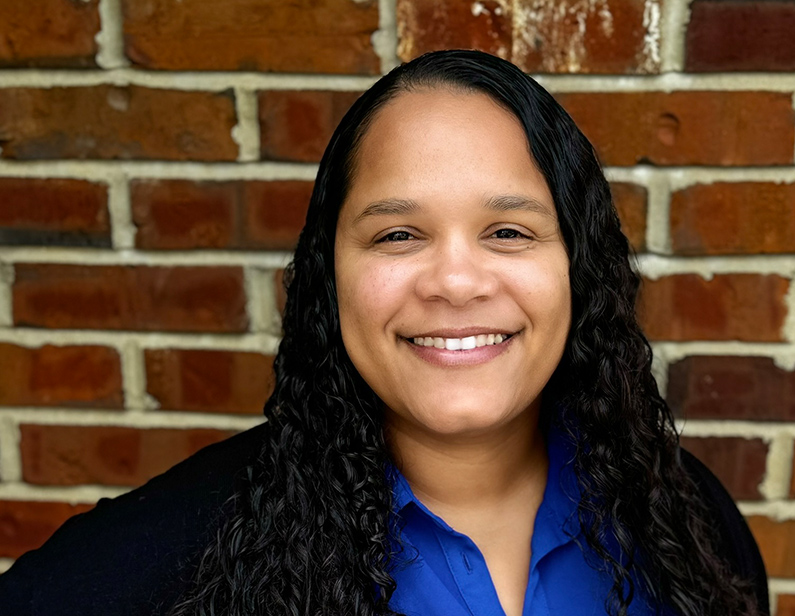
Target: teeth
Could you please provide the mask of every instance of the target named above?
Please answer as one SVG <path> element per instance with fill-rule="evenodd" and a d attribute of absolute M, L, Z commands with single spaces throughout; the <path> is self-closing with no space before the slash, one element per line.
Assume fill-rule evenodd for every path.
<path fill-rule="evenodd" d="M 491 345 L 500 344 L 511 336 L 508 334 L 480 334 L 480 335 L 461 338 L 419 337 L 412 339 L 413 343 L 419 346 L 434 347 L 438 349 L 444 349 L 456 351 L 461 350 L 469 350 L 480 347 Z"/>

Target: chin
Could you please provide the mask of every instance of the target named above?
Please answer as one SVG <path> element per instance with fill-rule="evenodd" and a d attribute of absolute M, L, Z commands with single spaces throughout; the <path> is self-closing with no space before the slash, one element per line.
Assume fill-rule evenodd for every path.
<path fill-rule="evenodd" d="M 421 416 L 415 416 L 415 419 L 429 431 L 445 436 L 468 435 L 486 432 L 492 429 L 502 426 L 510 420 L 511 412 L 496 412 L 493 406 L 489 407 L 485 411 L 483 406 L 474 407 L 468 406 L 444 407 L 437 407 L 428 410 Z"/>

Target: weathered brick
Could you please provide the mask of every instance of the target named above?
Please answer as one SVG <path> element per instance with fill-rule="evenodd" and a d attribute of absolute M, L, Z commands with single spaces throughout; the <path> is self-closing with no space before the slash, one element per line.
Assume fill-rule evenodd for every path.
<path fill-rule="evenodd" d="M 795 577 L 795 520 L 788 520 L 778 521 L 762 516 L 749 516 L 747 521 L 759 547 L 764 561 L 768 577 Z"/>
<path fill-rule="evenodd" d="M 123 396 L 120 360 L 117 350 L 99 346 L 56 346 L 48 345 L 38 348 L 28 348 L 6 343 L 0 343 L 0 405 L 31 406 L 57 406 L 123 408 Z"/>
<path fill-rule="evenodd" d="M 261 138 L 261 158 L 269 160 L 305 162 L 315 162 L 319 161 L 334 130 L 346 112 L 361 93 L 356 92 L 338 91 L 268 91 L 259 93 L 259 114 Z"/>
<path fill-rule="evenodd" d="M 232 436 L 233 432 L 210 429 L 141 429 L 125 427 L 48 425 L 22 424 L 20 446 L 23 479 L 28 483 L 40 485 L 71 485 L 94 484 L 122 486 L 136 486 L 162 472 L 206 446 Z"/>
<path fill-rule="evenodd" d="M 672 247 L 675 253 L 688 255 L 723 254 L 795 253 L 795 184 L 780 184 L 757 182 L 698 184 L 676 192 L 672 195 L 670 213 Z"/>
<path fill-rule="evenodd" d="M 744 356 L 691 356 L 673 363 L 669 369 L 667 401 L 677 415 L 688 418 L 757 420 L 795 421 L 795 372 L 787 371 L 776 366 L 771 358 Z"/>
<path fill-rule="evenodd" d="M 638 252 L 644 251 L 646 247 L 645 241 L 647 218 L 647 192 L 644 187 L 628 183 L 610 183 L 613 200 L 621 222 L 622 230 L 627 237 L 634 250 Z"/>
<path fill-rule="evenodd" d="M 577 0 L 560 0 L 556 2 L 540 2 L 533 0 L 520 0 L 510 3 L 494 0 L 472 3 L 455 0 L 397 0 L 398 38 L 398 55 L 406 61 L 427 51 L 449 48 L 477 48 L 511 60 L 527 72 L 561 73 L 656 73 L 660 67 L 659 3 L 640 0 L 613 0 L 609 3 L 581 2 Z"/>
<path fill-rule="evenodd" d="M 719 274 L 708 280 L 694 274 L 670 275 L 656 280 L 645 280 L 640 294 L 638 311 L 646 334 L 652 340 L 686 341 L 691 340 L 732 340 L 769 342 L 782 340 L 782 327 L 787 311 L 785 299 L 789 284 L 788 279 L 775 275 L 741 274 Z"/>
<path fill-rule="evenodd" d="M 795 147 L 795 116 L 793 112 L 791 94 L 757 91 L 679 91 L 668 93 L 659 92 L 563 93 L 555 95 L 593 143 L 605 165 L 630 166 L 640 163 L 660 165 L 701 165 L 734 166 L 781 165 L 792 164 Z"/>
<path fill-rule="evenodd" d="M 379 70 L 379 61 L 371 42 L 371 36 L 378 28 L 378 5 L 376 0 L 294 0 L 290 2 L 279 0 L 226 0 L 219 2 L 208 0 L 123 0 L 125 52 L 135 65 L 151 69 L 182 70 L 234 70 L 290 72 L 377 74 Z"/>
<path fill-rule="evenodd" d="M 15 280 L 12 288 L 14 324 L 18 326 L 59 328 L 130 330 L 155 331 L 159 330 L 178 331 L 241 332 L 247 329 L 246 301 L 242 270 L 237 267 L 169 267 L 121 266 L 90 266 L 59 264 L 21 264 L 15 266 Z"/>
<path fill-rule="evenodd" d="M 778 596 L 777 607 L 775 616 L 795 616 L 795 595 L 791 594 L 780 594 Z"/>
<path fill-rule="evenodd" d="M 705 464 L 720 480 L 734 498 L 740 500 L 760 499 L 759 485 L 765 477 L 768 445 L 760 439 L 752 439 L 721 437 L 682 437 L 681 445 Z"/>
<path fill-rule="evenodd" d="M 313 183 L 305 181 L 260 181 L 198 182 L 183 180 L 142 180 L 132 183 L 131 192 L 133 219 L 138 228 L 136 243 L 138 247 L 153 249 L 186 249 L 205 248 L 289 250 L 294 248 L 303 225 Z"/>
<path fill-rule="evenodd" d="M 795 39 L 792 35 L 795 30 L 795 7 L 791 2 L 755 0 L 751 1 L 735 1 L 694 0 L 689 8 L 691 12 L 686 38 L 685 70 L 695 72 L 718 71 L 795 71 Z"/>
<path fill-rule="evenodd" d="M 68 518 L 91 509 L 94 505 L 80 504 L 75 505 L 59 502 L 0 501 L 0 558 L 17 558 L 26 552 L 40 547 Z"/>
<path fill-rule="evenodd" d="M 231 93 L 217 93 L 155 89 L 136 86 L 99 85 L 94 87 L 18 88 L 0 89 L 0 134 L 3 144 L 0 154 L 3 158 L 20 159 L 153 159 L 172 160 L 231 161 L 236 159 L 238 149 L 230 134 L 237 121 Z"/>
<path fill-rule="evenodd" d="M 78 67 L 95 66 L 94 56 L 98 50 L 94 36 L 99 32 L 100 24 L 98 9 L 99 0 L 86 0 L 79 2 L 67 0 L 39 0 L 34 6 L 22 0 L 4 0 L 0 5 L 0 67 Z"/>
<path fill-rule="evenodd" d="M 0 245 L 54 245 L 111 247 L 109 216 L 107 208 L 107 186 L 82 180 L 68 179 L 0 178 Z"/>
<path fill-rule="evenodd" d="M 146 349 L 145 354 L 147 392 L 156 399 L 163 410 L 201 411 L 248 414 L 261 414 L 265 401 L 273 390 L 273 357 L 251 352 L 186 349 Z"/>

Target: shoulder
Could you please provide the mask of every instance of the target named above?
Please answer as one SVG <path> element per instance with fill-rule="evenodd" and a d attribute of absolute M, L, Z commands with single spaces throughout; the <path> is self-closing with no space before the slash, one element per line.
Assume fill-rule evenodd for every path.
<path fill-rule="evenodd" d="M 711 521 L 715 524 L 720 544 L 718 548 L 735 573 L 752 582 L 758 602 L 763 614 L 769 613 L 769 601 L 765 568 L 757 545 L 742 515 L 737 508 L 733 500 L 717 478 L 694 456 L 685 450 L 681 450 L 682 465 L 695 484 L 703 501 L 707 507 L 711 516 Z"/>
<path fill-rule="evenodd" d="M 260 426 L 208 447 L 137 489 L 115 499 L 102 499 L 92 511 L 71 518 L 39 549 L 22 556 L 0 579 L 0 604 L 18 616 L 90 616 L 95 614 L 146 615 L 162 613 L 178 597 L 191 575 L 202 550 L 229 510 L 227 503 L 234 493 L 236 481 L 258 454 L 264 439 L 264 426 Z"/>

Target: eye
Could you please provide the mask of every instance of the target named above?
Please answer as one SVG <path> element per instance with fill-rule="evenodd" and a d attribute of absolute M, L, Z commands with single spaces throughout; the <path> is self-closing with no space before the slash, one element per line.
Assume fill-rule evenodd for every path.
<path fill-rule="evenodd" d="M 378 243 L 403 242 L 415 239 L 413 235 L 407 231 L 403 230 L 399 230 L 388 233 L 375 241 Z"/>
<path fill-rule="evenodd" d="M 503 240 L 524 239 L 531 239 L 529 236 L 515 229 L 511 228 L 501 228 L 494 232 L 492 235 L 494 238 Z"/>

